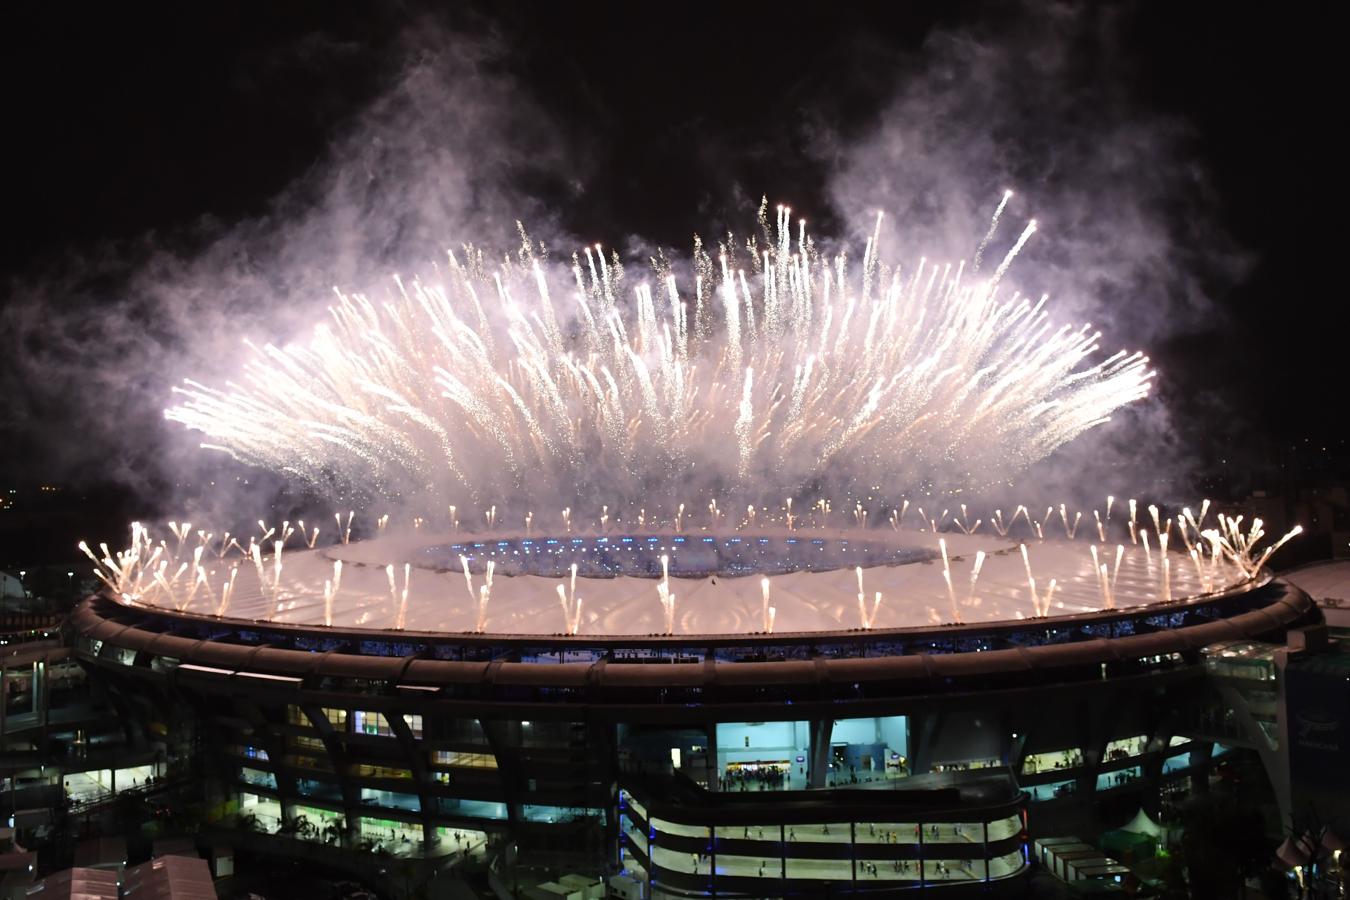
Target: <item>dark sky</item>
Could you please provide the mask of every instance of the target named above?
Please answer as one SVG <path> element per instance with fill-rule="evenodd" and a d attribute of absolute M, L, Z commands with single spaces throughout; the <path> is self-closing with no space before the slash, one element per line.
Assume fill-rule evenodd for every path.
<path fill-rule="evenodd" d="M 850 217 L 838 208 L 838 162 L 884 127 L 898 97 L 935 93 L 935 134 L 977 135 L 980 122 L 947 122 L 980 105 L 942 101 L 941 78 L 968 92 L 967 62 L 997 56 L 990 72 L 1033 71 L 1053 54 L 1055 80 L 1042 94 L 1013 91 L 983 138 L 1046 198 L 1074 178 L 1065 160 L 1108 160 L 1141 131 L 1167 139 L 1131 154 L 1131 176 L 1147 187 L 1151 152 L 1168 175 L 1149 204 L 1173 248 L 1165 259 L 1190 291 L 1204 294 L 1198 315 L 1138 332 L 1167 375 L 1159 395 L 1204 471 L 1263 464 L 1299 441 L 1341 448 L 1344 328 L 1337 325 L 1342 265 L 1331 238 L 1342 212 L 1344 95 L 1329 4 L 1282 6 L 1279 17 L 1240 5 L 975 3 L 831 4 L 805 8 L 575 4 L 448 4 L 450 13 L 403 4 L 294 3 L 8 8 L 0 22 L 0 82 L 5 120 L 0 282 L 10 346 L 0 357 L 0 476 L 12 484 L 134 482 L 155 450 L 156 426 L 120 394 L 150 389 L 169 373 L 141 370 L 86 382 L 129 417 L 125 430 L 95 425 L 77 370 L 113 373 L 144 358 L 104 353 L 101 320 L 166 253 L 192 278 L 195 260 L 244 223 L 285 221 L 286 203 L 302 207 L 334 156 L 419 55 L 489 44 L 482 65 L 516 111 L 494 124 L 503 147 L 517 134 L 533 154 L 493 170 L 557 234 L 684 249 L 692 233 L 739 223 L 761 193 L 809 211 L 817 232 L 849 238 Z M 1105 105 L 1146 127 L 1093 131 Z M 1039 144 L 1045 118 L 1073 135 L 1070 147 Z M 978 53 L 946 57 L 947 35 L 962 35 Z M 494 203 L 478 197 L 470 209 L 502 228 Z M 62 338 L 48 341 L 32 323 L 48 315 Z M 1047 18 L 1074 23 L 1046 38 L 1038 33 Z M 1144 321 L 1151 298 L 1121 298 Z M 385 128 L 400 112 L 396 102 L 380 112 Z M 469 145 L 480 159 L 494 155 L 489 144 Z M 99 461 L 116 458 L 118 475 L 106 475 Z M 992 188 L 976 171 L 963 184 Z M 146 306 L 145 329 L 161 328 Z M 960 198 L 982 209 L 988 196 Z"/>

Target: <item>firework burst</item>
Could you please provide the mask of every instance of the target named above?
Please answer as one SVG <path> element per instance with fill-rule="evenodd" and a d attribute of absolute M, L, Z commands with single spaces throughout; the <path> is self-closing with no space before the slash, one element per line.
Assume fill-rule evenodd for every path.
<path fill-rule="evenodd" d="M 1139 352 L 1099 356 L 1096 330 L 1053 322 L 1045 298 L 1026 297 L 1003 287 L 1004 275 L 1036 225 L 1027 224 L 991 274 L 979 268 L 995 229 L 981 242 L 973 264 L 923 261 L 908 269 L 880 262 L 877 232 L 866 244 L 860 265 L 821 253 L 800 222 L 781 206 L 772 220 L 763 207 L 759 237 L 720 245 L 714 257 L 697 239 L 687 278 L 658 258 L 647 280 L 630 279 L 616 257 L 593 246 L 574 256 L 567 277 L 524 232 L 521 251 L 494 268 L 476 250 L 450 254 L 433 279 L 398 280 L 385 302 L 339 291 L 329 319 L 303 345 L 249 345 L 241 378 L 220 388 L 186 381 L 167 417 L 205 435 L 203 446 L 309 481 L 387 497 L 415 495 L 426 504 L 469 503 L 608 502 L 633 506 L 691 496 L 758 497 L 881 483 L 897 496 L 918 485 L 971 486 L 1020 471 L 1148 392 L 1153 373 Z"/>

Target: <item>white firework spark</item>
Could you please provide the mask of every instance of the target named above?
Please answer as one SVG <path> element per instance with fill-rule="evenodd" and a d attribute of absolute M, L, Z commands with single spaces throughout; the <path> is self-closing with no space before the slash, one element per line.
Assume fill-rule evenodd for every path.
<path fill-rule="evenodd" d="M 285 347 L 249 345 L 241 379 L 220 389 L 186 381 L 167 417 L 207 436 L 203 446 L 322 485 L 337 483 L 386 496 L 415 495 L 429 507 L 455 501 L 530 505 L 530 501 L 639 504 L 687 496 L 798 494 L 826 483 L 844 493 L 857 483 L 884 484 L 897 496 L 918 485 L 975 486 L 1019 471 L 1148 393 L 1153 373 L 1139 352 L 1098 356 L 1099 332 L 1052 322 L 1045 301 L 1005 290 L 1000 280 L 1036 225 L 1027 225 L 990 277 L 962 263 L 893 268 L 880 263 L 875 233 L 856 272 L 843 255 L 827 258 L 781 206 L 772 225 L 761 208 L 762 238 L 722 245 L 716 262 L 696 239 L 691 284 L 682 284 L 666 261 L 654 261 L 653 280 L 631 285 L 619 262 L 595 247 L 575 256 L 565 289 L 541 247 L 524 237 L 522 251 L 490 273 L 478 252 L 452 253 L 435 280 L 399 280 L 385 303 L 339 291 L 329 319 L 304 344 Z"/>

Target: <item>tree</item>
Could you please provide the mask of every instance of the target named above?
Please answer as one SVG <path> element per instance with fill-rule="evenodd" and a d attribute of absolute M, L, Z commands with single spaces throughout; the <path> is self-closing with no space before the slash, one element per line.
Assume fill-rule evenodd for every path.
<path fill-rule="evenodd" d="M 1183 835 L 1179 854 L 1187 870 L 1187 881 L 1192 900 L 1225 900 L 1245 896 L 1246 880 L 1269 866 L 1272 848 L 1264 833 L 1264 822 L 1258 810 L 1241 804 L 1231 796 L 1210 794 L 1189 806 L 1183 814 Z"/>

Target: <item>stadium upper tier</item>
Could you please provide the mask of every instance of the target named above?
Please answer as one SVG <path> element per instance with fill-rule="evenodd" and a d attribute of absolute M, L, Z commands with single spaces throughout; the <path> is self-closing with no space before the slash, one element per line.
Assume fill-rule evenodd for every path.
<path fill-rule="evenodd" d="M 227 605 L 209 590 L 148 591 L 124 602 L 227 619 L 290 625 L 453 634 L 562 635 L 574 630 L 578 637 L 742 635 L 901 629 L 1046 618 L 1184 602 L 1235 588 L 1248 580 L 1239 569 L 1220 560 L 1162 553 L 1137 545 L 1055 540 L 1026 544 L 997 536 L 868 530 L 794 531 L 765 529 L 757 532 L 521 536 L 517 534 L 437 535 L 421 532 L 285 553 L 283 559 L 215 561 L 207 582 L 221 579 L 228 565 L 238 566 Z"/>

